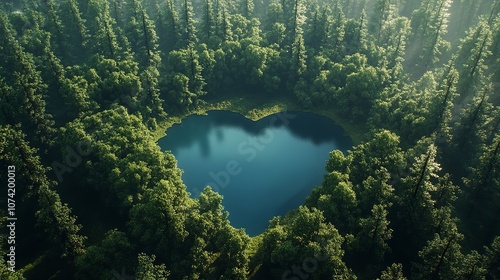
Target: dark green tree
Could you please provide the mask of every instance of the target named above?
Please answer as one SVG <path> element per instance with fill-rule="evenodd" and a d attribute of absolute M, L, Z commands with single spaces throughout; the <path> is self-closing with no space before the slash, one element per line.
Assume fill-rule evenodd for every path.
<path fill-rule="evenodd" d="M 344 253 L 342 246 L 344 239 L 333 225 L 326 222 L 320 211 L 314 208 L 311 209 L 301 205 L 298 209 L 287 214 L 283 219 L 277 217 L 270 221 L 270 226 L 263 235 L 263 242 L 259 253 L 262 254 L 262 260 L 263 264 L 270 264 L 277 268 L 274 277 L 286 279 L 293 277 L 307 277 L 310 279 L 329 279 L 333 277 L 338 277 L 346 279 L 355 279 L 354 275 L 346 266 L 342 260 Z"/>
<path fill-rule="evenodd" d="M 105 236 L 98 244 L 88 247 L 83 255 L 77 258 L 76 263 L 77 271 L 75 275 L 77 279 L 93 279 L 97 278 L 102 279 L 117 279 L 114 277 L 122 272 L 122 268 L 127 268 L 132 265 L 131 256 L 133 256 L 133 246 L 128 239 L 127 235 L 123 232 L 113 229 L 106 232 Z"/>
<path fill-rule="evenodd" d="M 138 265 L 136 269 L 135 275 L 135 279 L 142 280 L 157 279 L 166 280 L 169 273 L 165 268 L 165 264 L 155 265 L 154 262 L 156 258 L 154 255 L 150 256 L 143 253 L 138 255 Z"/>
<path fill-rule="evenodd" d="M 455 62 L 456 67 L 460 74 L 460 77 L 458 87 L 458 91 L 461 96 L 460 99 L 461 101 L 465 100 L 479 90 L 487 81 L 484 77 L 486 70 L 485 60 L 490 54 L 489 48 L 490 48 L 492 41 L 491 31 L 487 22 L 483 20 L 467 32 L 467 36 L 462 39 L 459 48 Z"/>
<path fill-rule="evenodd" d="M 43 96 L 46 92 L 47 86 L 43 81 L 39 73 L 36 69 L 33 56 L 25 52 L 18 42 L 15 37 L 14 31 L 8 19 L 4 14 L 0 14 L 0 38 L 2 47 L 1 51 L 5 65 L 9 65 L 9 70 L 4 67 L 0 67 L 0 75 L 6 78 L 5 83 L 10 84 L 11 92 L 9 93 L 9 87 L 3 87 L 2 103 L 12 108 L 20 108 L 15 111 L 5 111 L 4 117 L 7 124 L 15 124 L 21 122 L 23 131 L 31 136 L 29 139 L 35 146 L 44 150 L 48 149 L 52 144 L 52 135 L 54 132 L 53 121 L 50 115 L 46 113 L 46 104 Z"/>
<path fill-rule="evenodd" d="M 376 280 L 407 280 L 407 279 L 403 274 L 403 268 L 402 264 L 398 263 L 391 264 L 393 265 L 388 266 L 386 270 L 382 271 L 381 276 Z"/>
<path fill-rule="evenodd" d="M 157 5 L 157 14 L 155 24 L 157 28 L 159 39 L 159 46 L 163 54 L 166 55 L 175 48 L 178 44 L 180 37 L 179 29 L 180 27 L 179 16 L 174 6 L 173 0 L 165 0 L 162 5 Z"/>
<path fill-rule="evenodd" d="M 180 15 L 181 24 L 180 26 L 181 30 L 180 47 L 185 48 L 189 46 L 198 42 L 197 34 L 195 24 L 194 14 L 192 4 L 190 0 L 182 0 L 182 7 Z"/>
<path fill-rule="evenodd" d="M 129 34 L 127 37 L 130 41 L 132 49 L 136 56 L 136 60 L 142 69 L 149 67 L 158 67 L 160 60 L 160 55 L 158 49 L 158 39 L 153 21 L 149 19 L 149 16 L 139 0 L 132 0 L 128 6 L 128 12 L 130 16 L 127 22 L 127 33 Z"/>
<path fill-rule="evenodd" d="M 426 246 L 419 252 L 419 255 L 422 260 L 417 267 L 417 272 L 413 275 L 412 279 L 457 279 L 460 275 L 460 265 L 463 260 L 463 256 L 459 242 L 463 239 L 463 235 L 453 230 L 453 231 L 443 235 L 435 234 L 434 238 L 428 241 Z"/>

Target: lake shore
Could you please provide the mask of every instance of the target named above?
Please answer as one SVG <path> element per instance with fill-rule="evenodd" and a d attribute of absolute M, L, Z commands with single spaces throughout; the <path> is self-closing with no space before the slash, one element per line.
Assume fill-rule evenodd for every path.
<path fill-rule="evenodd" d="M 354 145 L 361 143 L 365 137 L 366 129 L 364 126 L 356 125 L 341 118 L 333 112 L 326 109 L 314 108 L 306 108 L 297 103 L 292 97 L 279 95 L 279 96 L 268 97 L 257 95 L 253 95 L 245 93 L 240 96 L 236 97 L 228 95 L 223 95 L 209 99 L 202 104 L 197 108 L 181 114 L 173 115 L 169 115 L 166 121 L 159 124 L 157 129 L 154 134 L 157 140 L 165 136 L 168 129 L 175 124 L 179 123 L 185 118 L 191 115 L 206 115 L 208 111 L 215 110 L 226 110 L 238 113 L 253 121 L 257 121 L 270 115 L 286 111 L 301 111 L 314 113 L 328 117 L 344 129 L 346 135 L 352 139 Z"/>

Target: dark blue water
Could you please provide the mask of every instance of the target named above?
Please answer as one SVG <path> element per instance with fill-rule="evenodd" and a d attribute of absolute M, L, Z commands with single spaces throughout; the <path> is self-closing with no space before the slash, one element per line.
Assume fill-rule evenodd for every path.
<path fill-rule="evenodd" d="M 234 227 L 245 228 L 247 233 L 252 236 L 262 233 L 268 225 L 268 221 L 275 216 L 284 214 L 302 204 L 313 188 L 321 183 L 325 172 L 325 164 L 331 150 L 338 149 L 344 152 L 352 146 L 351 140 L 344 135 L 344 130 L 328 118 L 317 114 L 301 112 L 284 112 L 269 116 L 256 122 L 250 120 L 239 114 L 226 111 L 211 111 L 205 116 L 191 115 L 167 130 L 167 135 L 158 142 L 163 150 L 171 150 L 177 159 L 179 168 L 184 169 L 183 180 L 192 196 L 197 197 L 207 184 L 224 196 L 223 205 L 230 214 L 228 218 Z"/>

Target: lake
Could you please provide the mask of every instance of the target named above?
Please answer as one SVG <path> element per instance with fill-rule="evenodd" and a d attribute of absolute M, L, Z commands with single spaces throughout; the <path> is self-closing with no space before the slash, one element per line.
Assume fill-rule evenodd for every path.
<path fill-rule="evenodd" d="M 284 112 L 272 115 L 255 122 L 239 114 L 227 111 L 209 111 L 207 116 L 194 115 L 186 117 L 182 122 L 169 128 L 166 135 L 157 142 L 163 150 L 171 150 L 178 162 L 178 166 L 184 171 L 182 178 L 192 196 L 197 197 L 207 184 L 223 196 L 223 208 L 230 213 L 229 219 L 232 226 L 245 229 L 250 236 L 258 235 L 266 229 L 271 218 L 285 213 L 301 205 L 314 187 L 322 183 L 325 172 L 325 166 L 330 151 L 338 149 L 344 152 L 352 146 L 350 138 L 345 135 L 343 129 L 327 117 L 307 112 Z"/>

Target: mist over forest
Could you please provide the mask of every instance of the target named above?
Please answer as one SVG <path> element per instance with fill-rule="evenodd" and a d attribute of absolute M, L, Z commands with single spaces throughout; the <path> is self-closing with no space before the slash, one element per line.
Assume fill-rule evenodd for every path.
<path fill-rule="evenodd" d="M 500 0 L 1 0 L 0 9 L 0 195 L 1 246 L 0 279 L 167 279 L 171 280 L 364 279 L 396 280 L 411 279 L 500 279 Z M 187 190 L 175 155 L 158 147 L 158 141 L 170 127 L 191 115 L 204 114 L 211 110 L 226 110 L 239 113 L 252 120 L 291 110 L 316 113 L 334 120 L 354 142 L 346 153 L 335 149 L 328 154 L 322 182 L 309 193 L 301 206 L 271 219 L 266 230 L 255 237 L 230 224 L 222 195 L 208 185 L 194 198 Z"/>

